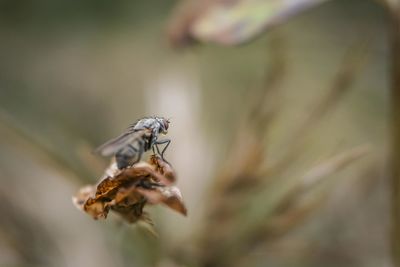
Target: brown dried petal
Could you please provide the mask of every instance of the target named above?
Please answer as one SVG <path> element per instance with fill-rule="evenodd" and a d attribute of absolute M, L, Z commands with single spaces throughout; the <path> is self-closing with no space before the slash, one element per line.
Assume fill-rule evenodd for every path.
<path fill-rule="evenodd" d="M 141 188 L 137 188 L 137 191 L 141 193 L 147 199 L 150 204 L 157 204 L 162 203 L 185 216 L 187 215 L 187 210 L 184 203 L 180 190 L 175 186 L 167 186 L 165 187 L 158 187 L 152 190 Z"/>
<path fill-rule="evenodd" d="M 94 196 L 96 191 L 94 186 L 90 185 L 85 185 L 87 186 L 82 187 L 76 195 L 72 197 L 73 204 L 79 209 L 82 210 L 84 210 L 84 206 L 86 202 L 89 198 Z"/>
<path fill-rule="evenodd" d="M 109 209 L 109 205 L 107 205 L 107 203 L 102 201 L 98 201 L 92 198 L 89 198 L 86 202 L 84 206 L 84 211 L 88 213 L 90 215 L 95 219 L 102 219 L 107 217 Z"/>
<path fill-rule="evenodd" d="M 117 176 L 113 177 L 106 177 L 98 184 L 96 194 L 96 198 L 106 197 L 113 198 L 117 192 L 119 188 L 123 187 L 126 188 L 139 182 L 139 181 L 144 179 L 151 180 L 153 179 L 157 181 L 162 180 L 167 180 L 161 175 L 155 171 L 153 167 L 147 163 L 141 162 L 130 168 L 125 169 L 121 171 Z"/>
<path fill-rule="evenodd" d="M 167 181 L 160 181 L 164 184 L 168 185 L 176 181 L 176 174 L 171 165 L 165 161 L 161 159 L 161 157 L 154 155 L 153 154 L 150 158 L 150 161 L 149 161 L 151 165 L 155 166 L 155 171 L 161 174 L 166 178 L 167 178 Z"/>
<path fill-rule="evenodd" d="M 148 221 L 148 216 L 143 212 L 143 208 L 146 202 L 143 198 L 141 201 L 138 201 L 130 205 L 124 205 L 120 203 L 121 204 L 114 205 L 111 207 L 113 211 L 117 212 L 120 215 L 126 220 L 130 223 L 133 223 L 138 221 L 139 220 L 143 220 Z"/>

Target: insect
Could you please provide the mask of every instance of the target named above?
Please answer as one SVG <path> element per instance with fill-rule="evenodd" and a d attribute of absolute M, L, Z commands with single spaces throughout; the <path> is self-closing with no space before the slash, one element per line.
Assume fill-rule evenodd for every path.
<path fill-rule="evenodd" d="M 170 139 L 158 140 L 159 134 L 167 134 L 170 121 L 162 117 L 153 116 L 155 117 L 146 117 L 141 119 L 135 123 L 130 125 L 124 133 L 117 137 L 108 141 L 99 147 L 94 151 L 104 156 L 111 156 L 115 155 L 115 157 L 118 169 L 123 169 L 132 165 L 140 161 L 142 154 L 151 149 L 155 155 L 155 148 L 161 157 L 165 162 L 164 154 L 171 141 Z M 157 145 L 166 144 L 160 153 L 159 146 Z"/>

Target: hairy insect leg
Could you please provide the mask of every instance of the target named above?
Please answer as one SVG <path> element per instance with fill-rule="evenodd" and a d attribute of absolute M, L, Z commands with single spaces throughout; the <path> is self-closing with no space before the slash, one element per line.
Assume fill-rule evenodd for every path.
<path fill-rule="evenodd" d="M 161 152 L 160 151 L 157 143 L 155 143 L 153 147 L 153 151 L 155 146 L 156 149 L 159 156 L 160 154 L 161 156 Z"/>
<path fill-rule="evenodd" d="M 161 156 L 162 160 L 166 161 L 167 163 L 169 162 L 165 160 L 164 155 L 165 152 L 167 148 L 171 142 L 171 140 L 169 139 L 163 139 L 165 140 L 157 141 L 156 140 L 155 144 L 158 154 Z M 160 151 L 158 145 L 162 145 L 160 144 L 166 144 L 162 150 L 160 154 Z"/>

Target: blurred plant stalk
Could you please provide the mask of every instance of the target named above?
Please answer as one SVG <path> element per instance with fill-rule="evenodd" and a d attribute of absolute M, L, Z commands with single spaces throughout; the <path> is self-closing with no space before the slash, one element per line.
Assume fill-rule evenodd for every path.
<path fill-rule="evenodd" d="M 392 210 L 392 230 L 390 234 L 391 239 L 393 262 L 394 266 L 400 267 L 400 1 L 396 0 L 388 0 L 385 2 L 390 18 L 390 30 L 391 58 L 391 63 L 392 87 L 390 95 L 391 105 L 391 133 L 392 149 L 390 157 L 390 169 L 392 196 L 391 194 Z"/>
<path fill-rule="evenodd" d="M 232 144 L 232 150 L 216 176 L 212 192 L 208 198 L 209 208 L 199 240 L 198 250 L 194 253 L 183 248 L 175 254 L 184 255 L 175 257 L 178 262 L 187 264 L 197 257 L 198 266 L 214 267 L 219 266 L 248 266 L 252 260 L 248 256 L 251 252 L 265 247 L 280 239 L 315 213 L 339 181 L 335 175 L 370 152 L 368 145 L 356 146 L 328 158 L 306 170 L 300 170 L 304 174 L 299 176 L 297 172 L 289 174 L 285 171 L 307 151 L 305 139 L 319 127 L 319 123 L 329 114 L 333 113 L 345 95 L 350 90 L 369 53 L 367 42 L 358 43 L 350 47 L 338 69 L 338 72 L 328 90 L 314 102 L 314 108 L 290 135 L 282 138 L 284 144 L 291 142 L 290 146 L 284 145 L 285 152 L 283 157 L 274 158 L 266 147 L 268 133 L 279 107 L 279 94 L 286 71 L 285 43 L 279 37 L 271 43 L 271 55 L 274 55 L 271 67 L 267 73 L 262 89 L 250 97 L 248 112 L 244 114 L 237 131 L 237 135 Z"/>

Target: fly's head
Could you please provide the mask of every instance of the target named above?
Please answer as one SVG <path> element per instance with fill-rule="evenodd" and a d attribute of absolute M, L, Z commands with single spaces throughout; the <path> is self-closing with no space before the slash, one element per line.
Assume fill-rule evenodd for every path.
<path fill-rule="evenodd" d="M 166 119 L 162 117 L 158 117 L 155 119 L 159 122 L 160 126 L 160 133 L 165 134 L 169 133 L 168 132 L 169 124 L 170 123 L 169 119 Z"/>

